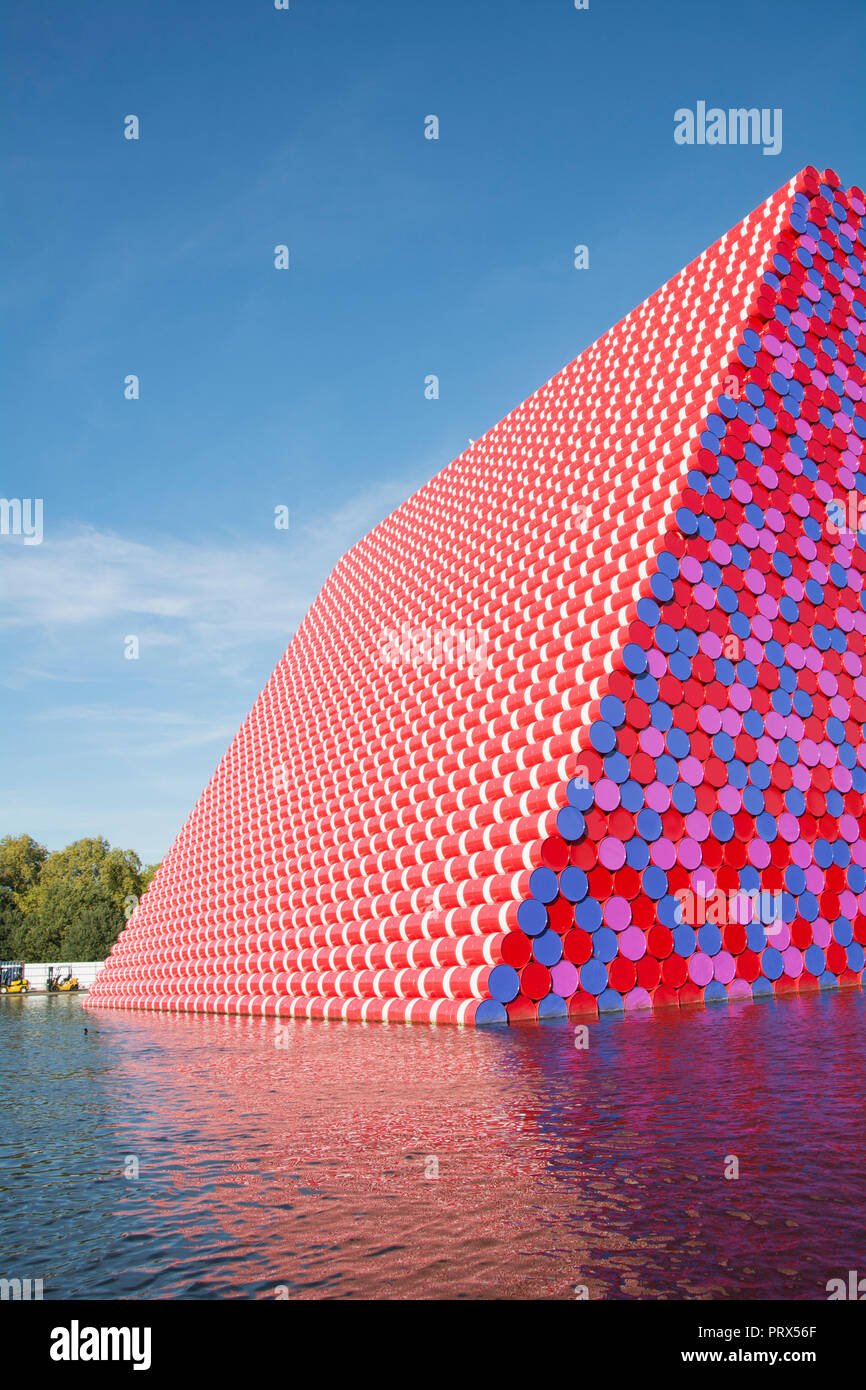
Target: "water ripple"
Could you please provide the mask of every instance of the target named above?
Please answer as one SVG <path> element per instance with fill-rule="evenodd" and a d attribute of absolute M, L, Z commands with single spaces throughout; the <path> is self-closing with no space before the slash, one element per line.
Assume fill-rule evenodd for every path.
<path fill-rule="evenodd" d="M 585 1051 L 566 1023 L 498 1031 L 297 1023 L 84 1012 L 75 997 L 4 1000 L 0 1006 L 0 1071 L 4 1096 L 16 1098 L 0 1112 L 0 1275 L 44 1279 L 45 1298 L 573 1298 L 581 1293 L 608 1298 L 823 1298 L 826 1281 L 865 1264 L 866 1174 L 862 1150 L 865 999 L 858 990 L 843 994 L 603 1021 L 591 1028 Z"/>

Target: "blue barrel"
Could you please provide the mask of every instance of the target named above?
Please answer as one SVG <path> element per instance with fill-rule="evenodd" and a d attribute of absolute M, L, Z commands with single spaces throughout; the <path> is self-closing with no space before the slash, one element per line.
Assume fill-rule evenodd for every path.
<path fill-rule="evenodd" d="M 491 999 L 487 999 L 480 1002 L 475 1014 L 475 1026 L 480 1026 L 500 1024 L 508 1024 L 508 1014 L 503 1004 Z"/>
<path fill-rule="evenodd" d="M 488 988 L 493 999 L 501 1004 L 509 1003 L 518 996 L 520 985 L 520 979 L 517 971 L 512 967 L 504 963 L 496 966 L 492 969 L 488 978 Z"/>

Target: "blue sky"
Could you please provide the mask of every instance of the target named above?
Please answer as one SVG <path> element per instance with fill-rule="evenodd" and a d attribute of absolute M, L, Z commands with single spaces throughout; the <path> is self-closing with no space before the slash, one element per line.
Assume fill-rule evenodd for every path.
<path fill-rule="evenodd" d="M 83 835 L 102 835 L 152 861 L 164 854 L 336 559 L 364 532 L 804 164 L 832 165 L 846 182 L 866 183 L 861 86 L 864 23 L 852 1 L 705 4 L 595 0 L 582 12 L 569 0 L 293 0 L 287 13 L 268 0 L 87 0 L 77 5 L 8 0 L 4 18 L 2 311 L 5 345 L 2 496 L 44 499 L 43 544 L 0 536 L 0 691 L 2 695 L 2 833 L 27 831 L 54 848 Z M 673 143 L 674 110 L 697 104 L 783 108 L 782 153 L 764 156 L 760 146 L 684 147 Z M 274 270 L 275 245 L 290 246 L 290 270 Z M 589 246 L 589 270 L 573 269 L 574 245 Z M 139 375 L 140 400 L 124 400 L 124 378 Z M 140 117 L 140 140 L 124 139 L 124 117 Z M 290 530 L 274 529 L 277 505 L 290 508 Z M 423 138 L 426 115 L 440 120 L 438 141 Z M 440 377 L 439 400 L 424 399 L 429 373 Z M 139 659 L 124 658 L 127 636 L 139 638 Z"/>

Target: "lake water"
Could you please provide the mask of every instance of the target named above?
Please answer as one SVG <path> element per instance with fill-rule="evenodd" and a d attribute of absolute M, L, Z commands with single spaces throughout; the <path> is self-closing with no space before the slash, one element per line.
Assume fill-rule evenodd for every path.
<path fill-rule="evenodd" d="M 864 1266 L 866 1214 L 863 1108 L 866 998 L 858 991 L 600 1021 L 589 1028 L 587 1049 L 577 1049 L 573 1023 L 489 1030 L 238 1020 L 86 1010 L 75 996 L 0 1001 L 0 1277 L 43 1278 L 45 1298 L 439 1298 L 572 1298 L 584 1287 L 591 1298 L 675 1297 L 824 1299 L 827 1280 Z"/>

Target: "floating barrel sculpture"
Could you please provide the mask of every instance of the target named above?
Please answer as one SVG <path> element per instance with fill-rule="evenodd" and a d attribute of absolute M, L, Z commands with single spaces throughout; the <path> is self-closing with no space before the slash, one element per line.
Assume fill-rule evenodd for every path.
<path fill-rule="evenodd" d="M 309 1018 L 479 1024 L 725 1000 L 859 984 L 866 940 L 865 746 L 866 472 L 864 193 L 809 167 L 584 352 L 365 537 L 337 564 L 113 950 L 87 1005 Z"/>

